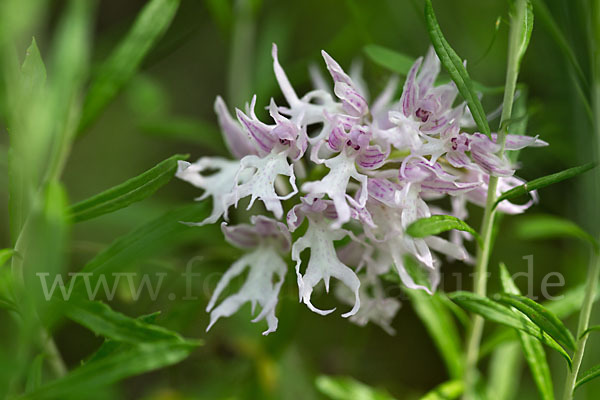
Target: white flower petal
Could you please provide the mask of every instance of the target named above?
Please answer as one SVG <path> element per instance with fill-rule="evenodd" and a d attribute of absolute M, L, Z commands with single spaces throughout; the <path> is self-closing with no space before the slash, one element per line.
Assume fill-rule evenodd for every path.
<path fill-rule="evenodd" d="M 276 330 L 278 321 L 275 315 L 275 309 L 280 289 L 283 283 L 287 267 L 285 262 L 272 246 L 261 246 L 255 251 L 244 256 L 237 261 L 228 269 L 219 282 L 205 311 L 210 312 L 210 322 L 206 330 L 208 331 L 220 317 L 228 317 L 237 312 L 244 303 L 251 302 L 253 306 L 257 303 L 262 307 L 262 311 L 252 322 L 256 322 L 263 319 L 267 319 L 268 329 L 262 334 L 266 335 Z M 249 267 L 248 277 L 240 290 L 222 301 L 217 307 L 215 305 L 220 295 L 232 279 L 239 275 Z"/>

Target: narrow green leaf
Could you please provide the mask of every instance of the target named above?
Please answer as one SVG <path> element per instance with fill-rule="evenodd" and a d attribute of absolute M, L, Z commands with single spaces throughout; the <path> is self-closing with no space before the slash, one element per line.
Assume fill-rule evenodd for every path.
<path fill-rule="evenodd" d="M 447 215 L 435 215 L 433 216 L 419 219 L 407 227 L 406 232 L 409 235 L 416 238 L 423 238 L 428 236 L 435 235 L 450 230 L 457 230 L 467 232 L 471 234 L 480 242 L 481 240 L 479 234 L 465 222 L 453 216 Z"/>
<path fill-rule="evenodd" d="M 578 388 L 582 385 L 600 376 L 600 365 L 597 365 L 593 367 L 584 372 L 579 376 L 581 376 L 576 382 L 574 390 Z"/>
<path fill-rule="evenodd" d="M 21 89 L 28 95 L 39 95 L 46 81 L 46 68 L 34 37 L 31 44 L 27 50 L 25 58 L 21 68 L 22 78 L 22 85 Z"/>
<path fill-rule="evenodd" d="M 410 299 L 415 312 L 423 323 L 443 359 L 449 374 L 453 378 L 459 378 L 464 369 L 460 336 L 451 314 L 448 309 L 440 299 L 438 294 L 430 295 L 421 290 L 417 290 L 405 289 L 404 291 Z"/>
<path fill-rule="evenodd" d="M 198 343 L 186 342 L 154 342 L 156 343 L 135 345 L 91 362 L 86 363 L 71 372 L 63 378 L 47 383 L 34 392 L 24 395 L 19 399 L 36 400 L 62 398 L 77 393 L 87 393 L 91 390 L 113 384 L 125 378 L 168 366 L 177 363 L 187 357 L 196 347 Z"/>
<path fill-rule="evenodd" d="M 10 76 L 6 70 L 6 94 L 7 110 L 6 121 L 7 129 L 10 136 L 10 151 L 6 152 L 8 169 L 9 209 L 10 232 L 13 244 L 15 243 L 31 210 L 35 194 L 45 168 L 45 159 L 51 139 L 51 123 L 46 119 L 49 115 L 46 102 L 46 69 L 34 38 L 27 50 L 24 61 L 20 69 L 16 68 Z M 27 164 L 27 168 L 22 167 Z"/>
<path fill-rule="evenodd" d="M 544 350 L 540 342 L 523 332 L 517 331 L 519 340 L 540 395 L 540 398 L 544 400 L 554 400 L 554 393 L 552 378 Z M 514 283 L 505 265 L 500 263 L 500 274 L 503 290 L 507 293 L 517 295 L 521 294 L 519 290 Z"/>
<path fill-rule="evenodd" d="M 536 14 L 543 24 L 545 24 L 551 35 L 560 49 L 574 68 L 581 83 L 587 86 L 587 79 L 580 65 L 577 60 L 577 57 L 568 42 L 557 23 L 548 9 L 544 1 L 542 0 L 532 0 L 535 11 Z"/>
<path fill-rule="evenodd" d="M 585 294 L 586 284 L 583 283 L 573 288 L 568 290 L 561 295 L 559 300 L 550 300 L 544 303 L 544 307 L 558 317 L 563 319 L 580 310 L 582 306 Z M 600 283 L 599 281 L 596 291 L 596 295 L 594 301 L 594 303 L 600 300 Z"/>
<path fill-rule="evenodd" d="M 103 275 L 109 282 L 112 278 L 111 274 L 117 271 L 121 272 L 132 263 L 137 262 L 155 254 L 159 251 L 168 247 L 181 240 L 183 235 L 188 234 L 197 239 L 198 231 L 211 232 L 212 227 L 191 227 L 181 223 L 181 221 L 190 222 L 200 221 L 208 215 L 209 203 L 203 202 L 171 211 L 155 219 L 127 234 L 117 239 L 103 251 L 97 255 L 83 267 L 82 273 L 93 273 L 89 280 L 91 287 L 96 287 L 99 276 Z M 77 280 L 74 285 L 80 295 L 84 293 L 83 280 Z"/>
<path fill-rule="evenodd" d="M 202 146 L 206 149 L 222 155 L 227 155 L 228 151 L 223 141 L 221 132 L 214 124 L 204 121 L 196 119 L 180 117 L 167 117 L 169 118 L 153 119 L 139 123 L 140 130 L 149 135 L 163 139 L 167 139 L 186 142 Z"/>
<path fill-rule="evenodd" d="M 573 288 L 569 289 L 562 294 L 559 299 L 550 300 L 543 303 L 544 307 L 558 317 L 563 319 L 579 311 L 581 308 L 585 294 L 585 282 Z M 511 329 L 501 329 L 485 341 L 481 347 L 481 355 L 487 355 L 496 347 L 500 344 L 508 341 L 516 339 Z M 599 281 L 594 302 L 600 301 L 600 283 Z"/>
<path fill-rule="evenodd" d="M 450 298 L 462 307 L 471 312 L 481 315 L 486 319 L 524 332 L 534 337 L 551 348 L 557 351 L 563 356 L 570 366 L 571 364 L 571 359 L 567 352 L 549 335 L 544 331 L 527 319 L 522 317 L 514 311 L 505 306 L 486 297 L 479 296 L 470 292 L 459 291 L 449 294 Z"/>
<path fill-rule="evenodd" d="M 600 331 L 600 325 L 593 325 L 595 326 L 591 326 L 588 328 L 581 334 L 579 338 L 581 338 L 594 331 Z"/>
<path fill-rule="evenodd" d="M 82 300 L 75 300 L 61 303 L 61 308 L 68 318 L 89 329 L 96 334 L 101 335 L 112 340 L 134 344 L 149 342 L 164 341 L 183 341 L 183 339 L 176 333 L 167 329 L 129 317 L 113 310 L 107 305 L 101 302 Z"/>
<path fill-rule="evenodd" d="M 34 391 L 40 387 L 42 382 L 42 374 L 43 364 L 45 356 L 44 354 L 38 354 L 30 365 L 25 386 L 25 392 L 30 393 Z"/>
<path fill-rule="evenodd" d="M 522 370 L 521 346 L 515 342 L 507 342 L 497 347 L 490 357 L 486 390 L 488 399 L 501 400 L 512 400 L 514 397 L 518 388 L 514 383 L 520 381 Z M 540 343 L 526 334 L 522 334 L 538 344 Z"/>
<path fill-rule="evenodd" d="M 179 0 L 150 0 L 138 15 L 132 27 L 126 36 L 114 50 L 108 58 L 100 67 L 97 74 L 92 82 L 84 103 L 81 122 L 79 128 L 80 132 L 90 125 L 137 71 L 145 57 L 169 26 L 175 15 L 179 5 Z"/>
<path fill-rule="evenodd" d="M 346 400 L 350 399 L 357 400 L 394 400 L 394 398 L 385 392 L 378 390 L 349 377 L 335 377 L 320 375 L 315 382 L 316 386 L 319 391 L 333 400 Z"/>
<path fill-rule="evenodd" d="M 426 0 L 425 7 L 425 13 L 428 31 L 434 48 L 442 64 L 446 69 L 455 83 L 460 93 L 466 101 L 468 106 L 480 132 L 490 136 L 491 132 L 483 107 L 478 97 L 473 83 L 462 60 L 452 48 L 443 35 L 434 12 L 431 0 Z"/>
<path fill-rule="evenodd" d="M 544 239 L 562 237 L 571 237 L 583 240 L 589 243 L 598 251 L 599 245 L 596 239 L 573 222 L 557 216 L 539 214 L 541 215 L 527 215 L 518 219 L 515 228 L 515 232 L 517 236 L 523 239 Z"/>
<path fill-rule="evenodd" d="M 514 39 L 519 43 L 516 45 L 517 51 L 516 55 L 518 60 L 516 65 L 519 65 L 526 51 L 529 44 L 533 28 L 534 18 L 532 3 L 528 0 L 526 0 L 526 6 L 524 14 L 525 15 L 519 16 L 523 19 L 520 21 L 514 21 L 514 23 L 519 24 L 521 29 L 518 32 L 518 37 Z M 518 18 L 518 12 L 513 11 L 514 15 L 513 14 L 512 18 Z"/>
<path fill-rule="evenodd" d="M 371 44 L 364 47 L 363 50 L 367 56 L 369 58 L 376 64 L 390 71 L 403 76 L 407 75 L 407 74 L 415 60 L 414 58 L 386 47 L 373 44 Z M 478 82 L 473 81 L 473 85 L 475 90 L 482 93 L 496 94 L 503 93 L 504 89 L 504 86 L 492 87 L 488 87 Z M 441 84 L 448 82 L 448 79 L 441 78 L 435 82 Z"/>
<path fill-rule="evenodd" d="M 595 167 L 597 163 L 589 163 L 584 165 L 572 168 L 553 174 L 543 177 L 535 179 L 502 193 L 496 201 L 494 208 L 503 200 L 509 200 L 526 194 L 531 191 L 536 190 L 573 177 L 583 173 Z"/>
<path fill-rule="evenodd" d="M 463 393 L 464 389 L 464 384 L 462 380 L 452 380 L 443 383 L 439 385 L 435 388 L 419 399 L 422 400 L 452 400 L 457 398 Z"/>
<path fill-rule="evenodd" d="M 59 180 L 68 158 L 76 132 L 81 110 L 80 101 L 80 93 L 88 76 L 90 51 L 92 47 L 91 33 L 93 26 L 92 17 L 98 1 L 93 0 L 87 1 L 69 0 L 53 39 L 52 51 L 50 59 L 48 84 L 50 101 L 49 108 L 51 114 L 49 123 L 55 128 L 52 146 L 49 152 L 49 160 L 45 180 Z"/>
<path fill-rule="evenodd" d="M 372 44 L 364 47 L 363 50 L 370 59 L 377 64 L 393 72 L 403 75 L 407 75 L 411 67 L 415 61 L 415 59 L 411 57 L 401 53 L 379 45 Z"/>
<path fill-rule="evenodd" d="M 1 267 L 14 255 L 14 251 L 11 249 L 3 249 L 1 250 L 0 251 L 0 267 Z"/>
<path fill-rule="evenodd" d="M 228 1 L 216 0 L 208 0 L 205 2 L 207 8 L 213 19 L 224 33 L 228 33 L 233 22 L 233 8 L 232 3 Z"/>
<path fill-rule="evenodd" d="M 70 209 L 70 213 L 74 222 L 79 222 L 91 219 L 127 207 L 132 204 L 148 197 L 161 187 L 170 181 L 177 169 L 177 161 L 187 159 L 187 156 L 181 155 L 175 155 L 163 161 L 151 169 L 140 175 L 112 188 L 74 205 Z"/>
<path fill-rule="evenodd" d="M 442 299 L 446 295 L 442 293 L 436 293 L 431 295 L 421 290 L 416 290 L 404 288 L 404 293 L 410 298 L 412 307 L 424 325 L 437 348 L 446 366 L 450 377 L 454 379 L 458 379 L 462 376 L 464 368 L 462 353 L 462 348 L 460 336 L 450 310 Z M 409 272 L 414 271 L 422 271 L 423 269 L 413 257 L 407 256 L 404 259 L 404 266 Z M 413 273 L 411 275 L 417 284 L 427 286 L 429 283 L 427 278 Z M 396 272 L 395 277 L 395 282 L 402 282 Z M 448 303 L 453 303 L 447 300 Z"/>
<path fill-rule="evenodd" d="M 13 266 L 23 277 L 25 287 L 39 287 L 39 273 L 53 277 L 64 272 L 66 268 L 67 249 L 70 232 L 70 222 L 66 210 L 68 202 L 65 187 L 59 182 L 51 181 L 44 188 L 40 206 L 33 211 L 30 219 L 24 228 L 16 247 L 19 254 L 23 255 L 22 258 L 15 258 Z M 42 290 L 31 290 L 15 296 L 15 302 L 19 301 L 21 295 L 30 296 L 37 301 L 38 312 L 45 318 L 49 303 L 44 299 Z"/>
<path fill-rule="evenodd" d="M 501 303 L 515 308 L 524 314 L 535 324 L 546 332 L 555 339 L 562 345 L 568 349 L 574 351 L 575 347 L 575 340 L 572 334 L 556 316 L 540 304 L 524 296 L 505 293 L 496 295 L 495 299 Z"/>

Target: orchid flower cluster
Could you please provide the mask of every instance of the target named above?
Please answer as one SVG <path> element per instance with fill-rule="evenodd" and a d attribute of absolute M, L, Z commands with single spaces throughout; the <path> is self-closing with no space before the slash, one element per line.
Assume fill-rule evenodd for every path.
<path fill-rule="evenodd" d="M 449 214 L 465 220 L 468 216 L 467 203 L 485 206 L 490 175 L 499 176 L 498 194 L 523 183 L 514 173 L 516 167 L 507 156 L 497 156 L 500 146 L 495 137 L 473 132 L 475 124 L 465 104 L 456 102 L 458 91 L 453 82 L 436 85 L 441 63 L 433 49 L 416 61 L 408 73 L 400 98 L 396 98 L 398 78 L 393 76 L 380 95 L 371 102 L 359 70 L 349 75 L 324 50 L 322 54 L 333 83 L 333 92 L 317 69 L 311 71 L 316 89 L 299 98 L 278 60 L 277 47 L 273 45 L 272 52 L 274 73 L 287 105 L 277 105 L 272 98 L 267 108 L 272 121 L 264 123 L 255 115 L 256 95 L 244 111 L 236 109 L 237 120 L 232 117 L 222 99 L 216 98 L 215 109 L 220 127 L 233 158 L 203 157 L 193 164 L 181 161 L 176 176 L 205 191 L 199 200 L 212 197 L 213 207 L 210 216 L 196 225 L 212 224 L 223 218 L 221 229 L 227 241 L 248 252 L 228 269 L 218 284 L 207 307 L 210 317 L 209 330 L 219 318 L 231 316 L 245 303 L 251 302 L 253 315 L 257 302 L 262 308 L 253 321 L 266 320 L 268 327 L 264 335 L 277 329 L 276 305 L 288 268 L 287 257 L 294 262 L 300 301 L 317 314 L 327 315 L 336 309 L 319 309 L 312 301 L 313 290 L 322 280 L 328 293 L 332 276 L 344 284 L 335 290 L 339 300 L 352 306 L 343 316 L 360 325 L 373 322 L 392 334 L 391 322 L 401 305 L 396 298 L 386 296 L 381 277 L 395 268 L 405 287 L 433 292 L 440 282 L 440 256 L 469 263 L 472 259 L 463 242 L 472 236 L 463 232 L 452 232 L 448 239 L 436 236 L 412 238 L 404 230 L 418 219 L 437 214 Z M 228 225 L 228 210 L 245 198 L 250 198 L 248 209 L 261 209 L 249 219 L 251 224 Z M 536 137 L 507 135 L 504 149 L 508 151 L 547 144 Z M 425 286 L 415 280 L 404 264 L 407 255 L 416 259 L 430 282 Z M 247 279 L 238 292 L 217 303 L 232 279 L 247 270 Z M 498 205 L 501 212 L 512 214 L 521 213 L 536 200 L 534 195 L 528 204 L 516 205 L 505 200 Z M 448 196 L 450 211 L 430 203 Z M 291 234 L 302 227 L 304 234 L 293 242 Z M 265 206 L 253 207 L 257 199 Z"/>

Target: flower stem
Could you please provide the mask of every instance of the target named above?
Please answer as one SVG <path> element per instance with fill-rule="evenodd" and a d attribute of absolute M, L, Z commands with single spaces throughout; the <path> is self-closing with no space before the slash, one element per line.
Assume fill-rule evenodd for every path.
<path fill-rule="evenodd" d="M 598 279 L 600 278 L 600 255 L 596 251 L 592 257 L 588 271 L 585 295 L 579 317 L 578 329 L 577 333 L 578 337 L 571 370 L 567 372 L 563 396 L 563 400 L 571 400 L 584 354 L 588 335 L 581 336 L 584 331 L 588 328 L 592 308 L 596 295 Z M 597 47 L 600 43 L 600 26 L 594 22 L 600 18 L 600 0 L 592 0 L 591 15 L 590 50 L 592 62 L 592 92 L 593 122 L 594 136 L 596 141 L 595 152 L 595 158 L 598 162 L 600 158 L 600 52 L 598 52 Z M 595 184 L 593 190 L 593 204 L 596 204 L 600 198 L 600 174 L 597 170 L 595 173 Z M 596 214 L 596 222 L 598 219 L 598 214 Z"/>
<path fill-rule="evenodd" d="M 588 335 L 582 336 L 582 333 L 588 328 L 592 307 L 596 293 L 597 283 L 600 276 L 600 257 L 595 253 L 588 270 L 587 282 L 583 304 L 580 312 L 577 335 L 579 339 L 577 340 L 575 353 L 573 357 L 572 368 L 568 371 L 563 394 L 563 399 L 568 400 L 572 399 L 577 378 L 584 354 Z"/>
<path fill-rule="evenodd" d="M 503 101 L 503 106 L 497 143 L 501 145 L 499 156 L 503 156 L 506 134 L 506 123 L 511 117 L 519 68 L 520 56 L 519 40 L 523 32 L 519 22 L 523 20 L 527 7 L 527 0 L 518 0 L 515 5 L 515 13 L 511 19 L 509 38 L 508 55 L 505 87 Z M 488 268 L 489 260 L 493 245 L 493 229 L 495 213 L 494 205 L 497 197 L 498 176 L 489 176 L 487 197 L 481 229 L 481 235 L 483 239 L 482 247 L 478 248 L 474 282 L 474 293 L 485 297 L 487 290 Z M 479 357 L 479 350 L 484 324 L 484 318 L 474 314 L 472 321 L 472 326 L 467 340 L 464 381 L 465 385 L 465 394 L 464 399 L 472 399 L 477 376 L 477 361 Z"/>

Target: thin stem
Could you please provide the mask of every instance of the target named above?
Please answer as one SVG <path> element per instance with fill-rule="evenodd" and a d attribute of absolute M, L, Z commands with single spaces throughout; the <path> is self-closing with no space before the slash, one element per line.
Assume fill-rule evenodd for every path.
<path fill-rule="evenodd" d="M 247 0 L 237 0 L 235 3 L 235 19 L 232 36 L 228 74 L 227 85 L 228 102 L 235 107 L 241 107 L 252 92 L 251 86 L 252 82 L 253 62 L 255 30 L 255 23 L 251 1 Z"/>
<path fill-rule="evenodd" d="M 583 358 L 588 335 L 581 336 L 584 331 L 588 328 L 592 307 L 596 294 L 597 282 L 600 276 L 600 257 L 595 253 L 588 270 L 586 290 L 582 308 L 580 312 L 577 334 L 579 338 L 576 344 L 576 350 L 573 358 L 572 369 L 568 372 L 565 384 L 563 395 L 563 400 L 569 400 L 573 398 L 573 393 Z"/>
<path fill-rule="evenodd" d="M 41 345 L 43 350 L 46 355 L 48 363 L 56 378 L 64 377 L 67 373 L 68 369 L 53 339 L 43 327 L 40 329 L 40 333 Z"/>
<path fill-rule="evenodd" d="M 592 257 L 588 271 L 584 301 L 579 315 L 578 332 L 578 339 L 573 360 L 572 368 L 567 374 L 563 395 L 563 400 L 571 400 L 585 351 L 588 335 L 581 337 L 582 333 L 588 328 L 593 304 L 596 294 L 598 280 L 600 277 L 600 255 L 596 251 Z M 597 47 L 600 43 L 600 26 L 595 22 L 599 20 L 600 16 L 600 0 L 592 0 L 591 15 L 590 49 L 592 64 L 592 92 L 593 122 L 594 136 L 596 141 L 595 152 L 596 161 L 600 159 L 600 52 Z M 600 178 L 597 171 L 593 195 L 596 205 L 600 195 Z"/>
<path fill-rule="evenodd" d="M 503 156 L 506 134 L 506 123 L 511 117 L 519 69 L 520 56 L 519 51 L 519 41 L 523 26 L 519 26 L 519 21 L 523 20 L 527 5 L 526 0 L 518 0 L 515 6 L 516 12 L 511 21 L 510 29 L 506 78 L 501 119 L 497 142 L 501 147 L 499 157 Z M 489 176 L 487 198 L 481 228 L 481 235 L 483 239 L 482 247 L 478 249 L 474 282 L 474 292 L 481 296 L 486 296 L 487 289 L 488 269 L 489 260 L 492 249 L 493 229 L 495 213 L 494 205 L 497 195 L 498 176 Z M 472 321 L 472 326 L 467 341 L 465 360 L 465 373 L 464 377 L 465 387 L 465 399 L 472 399 L 477 375 L 477 361 L 479 357 L 479 349 L 484 325 L 484 321 L 482 317 L 475 315 Z"/>

